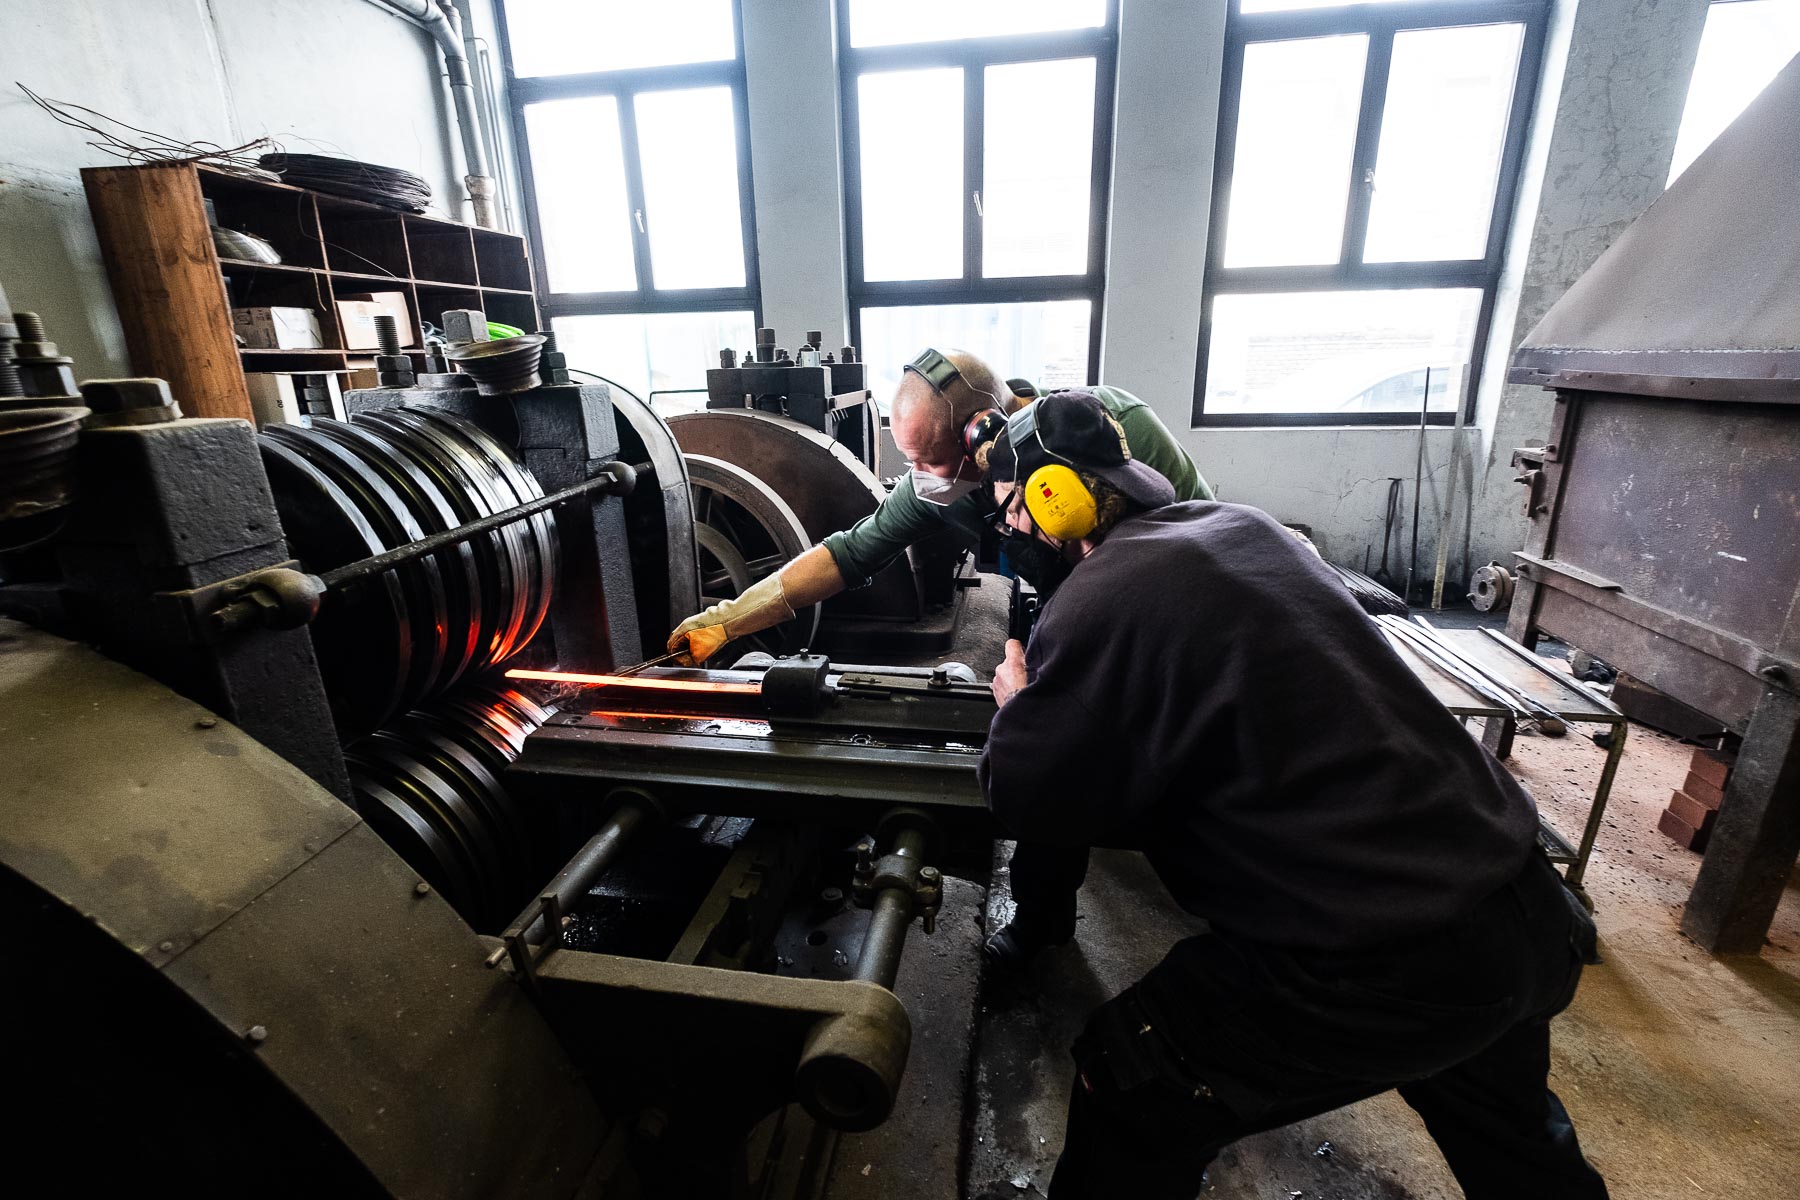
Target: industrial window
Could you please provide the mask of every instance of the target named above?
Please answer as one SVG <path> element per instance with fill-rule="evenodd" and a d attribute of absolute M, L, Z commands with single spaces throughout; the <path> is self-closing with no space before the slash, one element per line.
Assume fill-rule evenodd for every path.
<path fill-rule="evenodd" d="M 752 344 L 759 306 L 740 16 L 733 0 L 666 0 L 654 5 L 595 4 L 588 0 L 503 0 L 501 26 L 542 309 L 574 366 L 602 372 L 642 396 L 704 387 L 704 373 L 722 347 Z M 658 407 L 675 409 L 692 394 L 657 397 Z"/>
<path fill-rule="evenodd" d="M 1452 422 L 1459 396 L 1472 405 L 1471 380 L 1479 377 L 1542 43 L 1546 4 L 1540 0 L 1387 0 L 1332 6 L 1315 0 L 1235 0 L 1229 15 L 1194 411 L 1195 425 L 1378 424 L 1417 422 L 1423 404 L 1432 423 Z"/>
<path fill-rule="evenodd" d="M 1672 183 L 1746 107 L 1800 50 L 1800 4 L 1792 0 L 1718 0 L 1709 7 L 1698 56 L 1688 90 L 1668 181 Z"/>
<path fill-rule="evenodd" d="M 963 347 L 984 356 L 1002 373 L 1060 387 L 1095 381 L 1098 365 L 1118 0 L 838 0 L 851 333 L 868 365 L 870 388 L 883 403 L 898 383 L 901 365 L 927 345 Z"/>

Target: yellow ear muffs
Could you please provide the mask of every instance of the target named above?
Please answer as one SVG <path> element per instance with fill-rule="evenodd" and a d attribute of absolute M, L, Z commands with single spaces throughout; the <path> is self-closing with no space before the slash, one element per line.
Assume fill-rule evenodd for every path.
<path fill-rule="evenodd" d="M 1026 508 L 1038 528 L 1051 537 L 1066 541 L 1077 540 L 1092 533 L 1098 521 L 1097 504 L 1094 496 L 1081 481 L 1076 471 L 1062 464 L 1049 464 L 1036 469 L 1027 480 L 1025 499 Z"/>

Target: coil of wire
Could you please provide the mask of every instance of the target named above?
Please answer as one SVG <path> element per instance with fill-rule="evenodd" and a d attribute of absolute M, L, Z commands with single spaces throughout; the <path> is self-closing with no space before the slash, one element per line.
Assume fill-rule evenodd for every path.
<path fill-rule="evenodd" d="M 431 188 L 423 178 L 405 170 L 330 155 L 267 153 L 258 158 L 258 166 L 279 175 L 284 182 L 405 211 L 423 212 L 431 199 Z"/>
<path fill-rule="evenodd" d="M 467 677 L 514 656 L 530 642 L 546 618 L 554 588 L 558 546 L 553 516 L 543 512 L 328 594 L 310 633 L 341 741 L 361 736 Z M 404 407 L 357 414 L 350 423 L 315 417 L 309 426 L 269 425 L 258 440 L 289 550 L 307 570 L 321 573 L 541 497 L 544 492 L 514 453 L 477 424 L 452 414 Z"/>

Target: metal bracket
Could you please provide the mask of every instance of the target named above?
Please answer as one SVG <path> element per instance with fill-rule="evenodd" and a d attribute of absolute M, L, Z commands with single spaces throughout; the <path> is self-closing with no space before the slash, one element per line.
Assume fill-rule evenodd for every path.
<path fill-rule="evenodd" d="M 521 980 L 531 987 L 537 987 L 536 967 L 543 958 L 563 946 L 563 915 L 559 898 L 554 891 L 545 891 L 501 935 L 508 956 Z M 526 938 L 526 932 L 542 917 L 546 936 L 535 953 Z"/>
<path fill-rule="evenodd" d="M 239 629 L 258 624 L 274 629 L 296 629 L 310 622 L 317 613 L 326 588 L 321 578 L 302 571 L 299 561 L 291 560 L 196 588 L 156 593 L 155 602 L 176 604 L 195 643 L 214 645 Z"/>

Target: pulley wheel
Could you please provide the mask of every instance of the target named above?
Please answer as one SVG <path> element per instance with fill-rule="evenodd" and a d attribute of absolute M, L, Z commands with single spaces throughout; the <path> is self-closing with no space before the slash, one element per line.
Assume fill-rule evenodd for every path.
<path fill-rule="evenodd" d="M 740 466 L 702 454 L 684 454 L 691 488 L 704 589 L 700 602 L 703 607 L 740 594 L 743 589 L 775 572 L 814 544 L 792 509 L 770 485 Z M 817 632 L 819 605 L 812 605 L 796 613 L 795 619 L 743 639 L 739 650 L 762 650 L 781 655 L 810 646 Z"/>
<path fill-rule="evenodd" d="M 1496 561 L 1476 570 L 1472 576 L 1468 598 L 1475 609 L 1483 612 L 1503 610 L 1510 606 L 1515 586 L 1514 575 Z"/>

